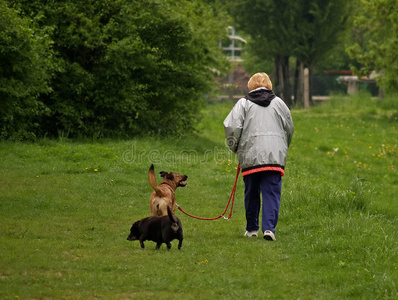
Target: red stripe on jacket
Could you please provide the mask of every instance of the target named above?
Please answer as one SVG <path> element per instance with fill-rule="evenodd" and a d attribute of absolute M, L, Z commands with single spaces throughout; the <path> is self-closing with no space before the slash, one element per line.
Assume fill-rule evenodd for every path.
<path fill-rule="evenodd" d="M 270 166 L 263 166 L 265 167 L 254 168 L 246 171 L 242 171 L 242 176 L 244 176 L 259 172 L 266 171 L 277 171 L 281 173 L 281 175 L 282 177 L 285 173 L 284 169 L 280 167 Z"/>

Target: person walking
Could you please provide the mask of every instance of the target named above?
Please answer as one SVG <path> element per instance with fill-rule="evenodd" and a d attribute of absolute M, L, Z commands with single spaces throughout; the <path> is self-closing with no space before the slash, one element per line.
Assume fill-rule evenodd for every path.
<path fill-rule="evenodd" d="M 244 236 L 251 237 L 257 237 L 259 228 L 259 217 L 262 195 L 262 222 L 261 226 L 264 240 L 275 241 L 275 228 L 278 221 L 281 196 L 282 177 L 285 172 L 285 166 L 289 147 L 291 143 L 294 131 L 294 126 L 290 111 L 282 99 L 276 96 L 272 90 L 272 83 L 267 73 L 255 73 L 248 82 L 249 93 L 237 102 L 223 122 L 227 142 L 230 149 L 237 154 L 239 163 L 241 167 L 245 188 L 246 231 Z"/>

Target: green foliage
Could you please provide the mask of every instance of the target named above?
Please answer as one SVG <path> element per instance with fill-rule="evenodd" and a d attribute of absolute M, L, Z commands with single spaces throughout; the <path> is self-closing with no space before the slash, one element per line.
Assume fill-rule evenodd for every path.
<path fill-rule="evenodd" d="M 350 46 L 347 50 L 351 57 L 356 59 L 363 65 L 358 68 L 353 66 L 352 69 L 360 76 L 369 76 L 372 71 L 376 71 L 379 75 L 376 79 L 380 87 L 387 93 L 396 93 L 398 90 L 398 81 L 397 77 L 398 69 L 398 63 L 395 56 L 398 52 L 398 2 L 393 0 L 376 0 L 372 1 L 364 0 L 361 3 L 361 9 L 355 19 L 355 36 L 354 44 Z"/>
<path fill-rule="evenodd" d="M 293 56 L 304 62 L 308 65 L 312 64 L 321 59 L 339 43 L 337 43 L 343 35 L 348 25 L 348 18 L 353 1 L 346 1 L 342 0 L 336 1 L 312 0 L 314 1 L 262 1 L 252 0 L 247 2 L 235 1 L 232 6 L 231 10 L 237 20 L 237 25 L 252 36 L 254 54 L 264 58 L 277 55 L 289 56 Z M 245 21 L 250 19 L 250 22 Z"/>
<path fill-rule="evenodd" d="M 241 1 L 237 0 L 232 2 L 230 9 L 235 18 L 237 27 L 241 29 L 251 36 L 250 44 L 247 48 L 250 56 L 256 56 L 258 61 L 273 61 L 275 65 L 273 72 L 275 90 L 290 104 L 291 95 L 295 95 L 296 99 L 301 98 L 297 94 L 301 86 L 296 85 L 296 91 L 292 92 L 290 85 L 289 62 L 290 58 L 295 58 L 297 63 L 297 74 L 301 63 L 310 70 L 310 75 L 313 74 L 313 69 L 324 60 L 327 60 L 339 44 L 345 39 L 347 30 L 350 24 L 350 14 L 355 0 L 339 0 L 335 1 L 313 0 L 288 1 L 274 0 L 261 1 L 257 0 Z M 259 63 L 258 67 L 264 67 L 263 63 Z M 271 69 L 262 71 L 272 73 Z"/>
<path fill-rule="evenodd" d="M 35 139 L 34 133 L 39 131 L 39 124 L 40 118 L 48 114 L 49 110 L 43 103 L 39 97 L 40 94 L 45 94 L 51 92 L 51 87 L 49 83 L 52 73 L 53 64 L 52 59 L 51 40 L 49 36 L 51 32 L 50 28 L 46 27 L 39 28 L 37 18 L 32 19 L 22 16 L 17 8 L 9 8 L 4 0 L 0 0 L 0 103 L 1 107 L 0 114 L 0 139 L 8 138 L 21 139 Z"/>
<path fill-rule="evenodd" d="M 224 143 L 223 120 L 232 107 L 231 103 L 212 103 L 203 110 L 204 120 L 200 125 L 199 134 L 183 138 L 137 138 L 129 141 L 99 140 L 95 142 L 40 140 L 35 143 L 1 141 L 0 146 L 0 298 L 7 299 L 261 299 L 398 299 L 398 241 L 396 196 L 398 192 L 398 167 L 397 99 L 375 100 L 368 95 L 336 98 L 308 110 L 291 110 L 296 130 L 289 153 L 282 191 L 281 212 L 276 234 L 277 242 L 266 242 L 261 238 L 245 239 L 244 187 L 242 177 L 238 181 L 233 214 L 230 220 L 198 221 L 176 211 L 182 222 L 185 236 L 182 249 L 178 251 L 174 240 L 170 252 L 163 246 L 157 251 L 153 242 L 146 242 L 146 249 L 142 250 L 137 242 L 126 241 L 132 222 L 149 215 L 149 198 L 151 190 L 146 177 L 150 164 L 155 163 L 156 174 L 163 169 L 188 174 L 188 186 L 176 190 L 177 203 L 190 214 L 214 218 L 224 210 L 233 185 L 237 160 Z M 188 158 L 187 149 L 196 155 Z"/>
<path fill-rule="evenodd" d="M 274 57 L 272 56 L 264 57 L 260 52 L 257 56 L 256 51 L 256 44 L 252 42 L 252 38 L 249 36 L 246 40 L 248 42 L 244 49 L 245 50 L 242 56 L 243 59 L 242 64 L 247 72 L 250 74 L 258 73 L 260 69 L 261 70 L 271 73 L 269 72 L 274 69 Z"/>
<path fill-rule="evenodd" d="M 204 94 L 212 89 L 215 70 L 222 71 L 226 64 L 226 59 L 218 48 L 218 40 L 225 35 L 226 18 L 211 6 L 200 1 L 137 1 L 86 1 L 80 0 L 51 2 L 16 0 L 11 2 L 20 7 L 26 16 L 37 19 L 40 26 L 53 28 L 51 35 L 55 55 L 54 60 L 57 67 L 50 83 L 51 93 L 47 95 L 38 95 L 38 99 L 49 109 L 47 118 L 42 118 L 38 125 L 41 132 L 50 136 L 87 137 L 113 136 L 130 137 L 145 134 L 182 134 L 193 130 L 198 117 Z"/>
<path fill-rule="evenodd" d="M 352 22 L 350 17 L 353 8 L 355 4 L 355 0 L 346 1 L 342 0 L 338 1 L 330 1 L 317 0 L 313 1 L 301 1 L 301 5 L 296 12 L 296 23 L 295 21 L 296 30 L 300 35 L 294 40 L 298 43 L 293 55 L 303 62 L 310 68 L 324 59 L 344 41 Z"/>

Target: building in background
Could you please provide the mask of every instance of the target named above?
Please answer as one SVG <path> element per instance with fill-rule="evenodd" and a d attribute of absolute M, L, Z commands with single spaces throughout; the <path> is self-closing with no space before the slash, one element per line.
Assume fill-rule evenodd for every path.
<path fill-rule="evenodd" d="M 221 78 L 217 78 L 217 82 L 219 83 L 220 87 L 220 95 L 218 96 L 218 100 L 237 98 L 239 98 L 248 92 L 247 89 L 247 83 L 250 77 L 248 73 L 244 69 L 241 63 L 243 60 L 241 57 L 242 52 L 245 44 L 247 44 L 247 41 L 238 35 L 237 35 L 234 27 L 228 25 L 228 40 L 224 42 L 220 42 L 220 47 L 226 55 L 231 64 L 231 70 L 227 77 Z"/>

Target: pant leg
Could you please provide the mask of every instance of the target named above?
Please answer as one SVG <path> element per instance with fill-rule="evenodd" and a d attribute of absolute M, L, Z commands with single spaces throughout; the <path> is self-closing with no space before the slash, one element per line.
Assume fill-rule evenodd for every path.
<path fill-rule="evenodd" d="M 267 171 L 265 172 L 261 172 L 261 178 L 259 183 L 262 195 L 262 231 L 270 230 L 275 234 L 275 228 L 277 224 L 279 215 L 280 202 L 281 196 L 281 190 L 282 180 L 280 172 Z"/>
<path fill-rule="evenodd" d="M 259 216 L 261 204 L 260 194 L 259 177 L 257 173 L 244 176 L 245 190 L 245 201 L 246 219 L 247 223 L 246 230 L 249 231 L 257 231 L 259 228 Z"/>

